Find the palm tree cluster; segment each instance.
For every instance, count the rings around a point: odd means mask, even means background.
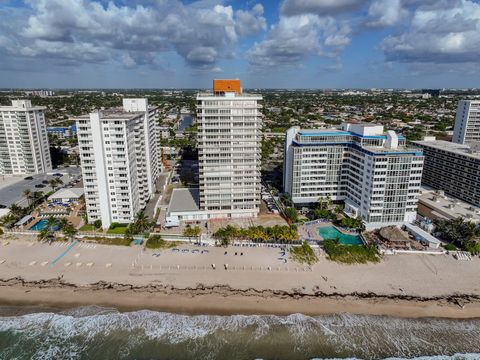
[[[54,191],[60,186],[64,183],[63,182],[60,178],[54,178],[48,181],[50,186],[53,190]]]
[[[452,220],[439,219],[434,221],[435,227],[435,232],[443,239],[461,248],[471,252],[474,254],[480,253],[480,228],[474,223],[466,220],[460,217]]]
[[[78,231],[66,218],[62,218],[58,220],[51,215],[47,220],[46,226],[40,231],[37,237],[39,241],[44,241],[48,240],[52,241],[55,237],[55,232],[59,230],[63,233],[64,236],[70,240],[76,235]]]
[[[187,237],[196,237],[200,236],[201,232],[201,230],[199,226],[192,227],[188,225],[187,226],[183,231],[183,235]]]
[[[132,239],[134,235],[141,234],[145,233],[152,228],[155,224],[154,222],[150,221],[143,211],[136,214],[135,221],[129,224],[129,225],[125,231],[125,238],[130,239]]]
[[[44,200],[45,196],[42,192],[38,191],[33,192],[27,189],[23,191],[23,195],[27,201],[27,207],[22,207],[14,203],[9,207],[10,213],[0,219],[0,225],[10,228],[21,218],[29,213]]]
[[[359,215],[357,218],[345,217],[341,220],[341,225],[348,228],[353,229],[360,231],[364,231],[365,230],[365,226],[361,217]]]
[[[218,229],[213,235],[216,238],[222,240],[222,244],[227,244],[234,239],[258,241],[295,241],[299,239],[296,226],[278,225],[271,227],[255,226],[251,226],[247,228],[241,228],[231,225],[227,225],[226,227]]]

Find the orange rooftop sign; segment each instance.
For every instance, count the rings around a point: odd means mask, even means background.
[[[213,82],[213,88],[214,94],[229,92],[234,92],[238,94],[242,93],[241,92],[241,87],[240,80],[238,79],[214,79]]]

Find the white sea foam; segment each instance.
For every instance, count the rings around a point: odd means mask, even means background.
[[[480,341],[480,320],[460,321],[437,319],[401,319],[377,316],[363,316],[347,314],[315,317],[297,314],[287,316],[245,315],[220,316],[204,315],[192,316],[158,312],[148,310],[126,313],[121,313],[111,309],[93,307],[77,309],[63,313],[39,313],[13,317],[0,317],[0,332],[12,332],[26,341],[32,339],[39,342],[35,357],[39,359],[64,358],[73,358],[84,351],[100,337],[107,338],[116,334],[126,339],[118,353],[118,358],[128,358],[130,350],[142,345],[146,341],[160,342],[167,344],[189,343],[192,351],[208,345],[212,347],[211,357],[233,337],[243,336],[241,341],[250,346],[267,337],[274,338],[280,329],[288,334],[287,340],[298,353],[307,353],[320,344],[342,353],[359,354],[364,358],[379,358],[379,354],[393,354],[399,356],[387,359],[450,360],[480,360],[480,354],[460,354],[478,349]],[[451,356],[415,357],[421,354],[451,354],[459,353]]]

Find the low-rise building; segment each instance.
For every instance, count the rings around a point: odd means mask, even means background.
[[[76,125],[71,125],[73,126],[65,127],[48,127],[47,129],[47,133],[55,135],[60,138],[70,138],[76,136]]]
[[[437,219],[452,220],[456,218],[461,217],[468,221],[471,221],[476,223],[480,223],[480,207],[471,204],[454,197],[445,195],[444,191],[435,190],[427,187],[421,187],[418,205],[418,213],[422,219],[435,220]]]

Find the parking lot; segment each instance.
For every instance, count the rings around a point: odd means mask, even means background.
[[[0,204],[8,207],[14,203],[20,206],[27,206],[27,201],[23,194],[26,189],[30,190],[31,192],[40,191],[45,193],[51,191],[52,189],[48,183],[51,179],[60,178],[64,185],[58,187],[68,186],[69,183],[81,178],[80,168],[69,168],[56,171],[55,170],[49,174],[43,174],[19,176],[8,176],[0,177]],[[62,174],[62,176],[52,176],[57,172]]]

